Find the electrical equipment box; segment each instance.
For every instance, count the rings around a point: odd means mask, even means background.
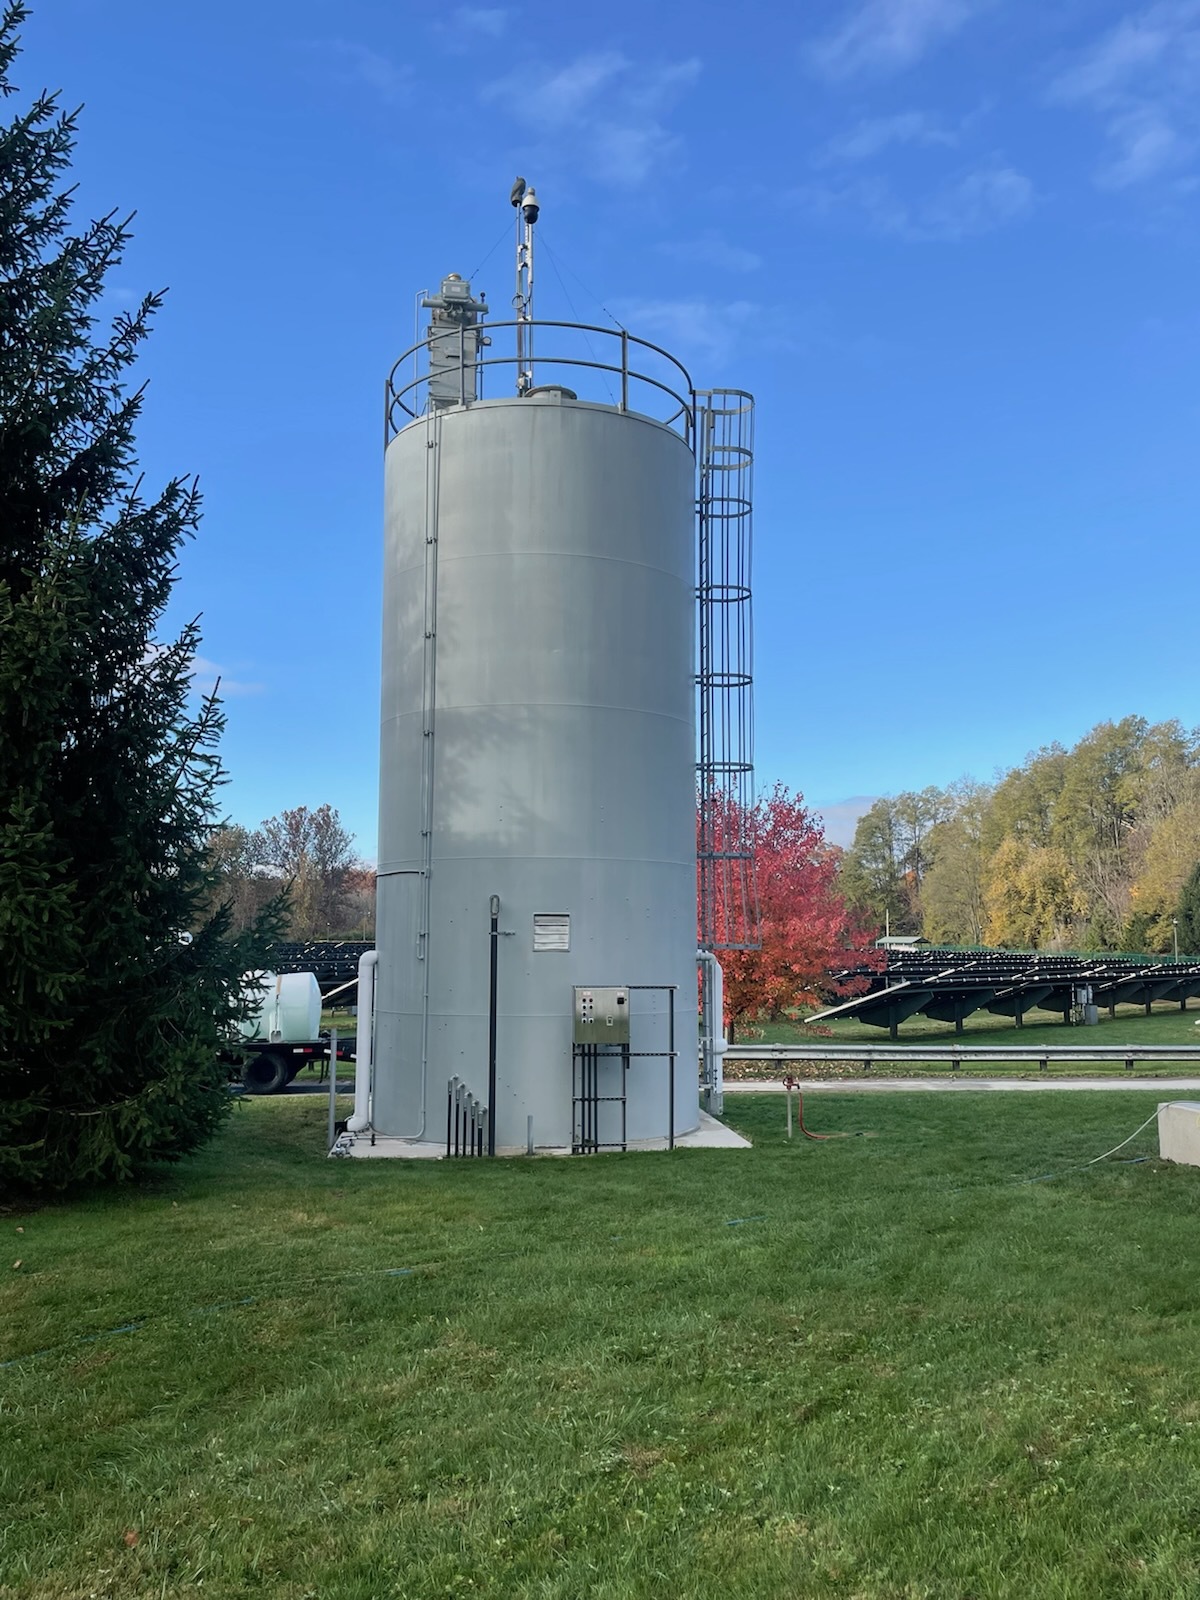
[[[574,1043],[578,1045],[595,1044],[627,1045],[630,1041],[629,1014],[629,993],[626,987],[576,986],[574,990]]]

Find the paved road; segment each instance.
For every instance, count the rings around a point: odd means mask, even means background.
[[[1087,1078],[1042,1077],[1034,1078],[999,1077],[995,1078],[971,1077],[886,1078],[873,1076],[869,1078],[827,1080],[823,1079],[796,1080],[796,1086],[803,1092],[815,1091],[860,1092],[934,1092],[967,1093],[977,1091],[1035,1092],[1039,1091],[1136,1090],[1161,1092],[1166,1099],[1182,1093],[1197,1094],[1200,1090],[1200,1078],[1105,1077]],[[726,1081],[725,1094],[764,1092],[783,1093],[786,1085],[781,1081]]]

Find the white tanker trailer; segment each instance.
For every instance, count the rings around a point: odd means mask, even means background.
[[[282,1092],[305,1066],[330,1060],[330,1035],[320,1029],[322,998],[317,976],[312,972],[282,973],[267,971],[244,974],[244,992],[253,1009],[239,1025],[240,1038],[223,1053],[223,1059],[240,1072],[241,1081],[247,1093],[265,1095]],[[354,1060],[355,1038],[349,1036],[338,1039],[337,1059]]]

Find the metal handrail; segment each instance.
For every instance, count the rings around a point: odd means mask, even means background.
[[[416,404],[416,393],[430,382],[430,371],[421,372],[398,387],[397,380],[404,365],[435,344],[458,338],[461,378],[460,402],[467,405],[466,374],[488,367],[518,366],[518,356],[467,357],[467,335],[484,338],[497,330],[521,326],[527,329],[558,329],[619,339],[621,348],[620,364],[538,353],[534,361],[538,367],[555,366],[598,371],[621,378],[621,395],[617,410],[629,412],[630,384],[641,384],[664,394],[677,405],[667,418],[654,418],[670,428],[682,420],[682,437],[694,449],[694,391],[690,374],[679,360],[660,346],[622,330],[565,321],[504,322],[465,324],[455,331],[433,334],[413,345],[395,361],[385,384],[385,445],[408,423],[397,421],[397,409],[410,421],[424,413]],[[649,374],[629,366],[630,346],[653,353],[679,372],[685,385],[683,393]]]
[[[910,1044],[899,1046],[836,1044],[790,1045],[763,1043],[729,1046],[725,1054],[727,1061],[832,1062],[891,1063],[945,1061],[999,1061],[1076,1062],[1118,1060],[1131,1064],[1136,1061],[1200,1061],[1200,1045],[1131,1045],[1109,1044],[1085,1045],[956,1045]]]

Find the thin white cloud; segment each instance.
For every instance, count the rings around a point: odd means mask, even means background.
[[[869,175],[842,183],[811,186],[794,191],[791,202],[822,218],[854,220],[872,231],[916,242],[954,242],[986,234],[1022,220],[1032,211],[1037,196],[1030,178],[998,159],[970,170],[914,202],[901,197],[887,180]]]
[[[991,0],[859,0],[843,23],[810,46],[809,57],[815,67],[829,78],[843,79],[862,74],[886,75],[905,70],[987,8]]]
[[[1179,37],[1195,21],[1200,8],[1190,0],[1168,0],[1167,4],[1156,4],[1141,13],[1126,15],[1109,33],[1099,40],[1055,80],[1052,92],[1064,100],[1082,101],[1104,99],[1127,90],[1133,81],[1144,76],[1147,70],[1157,68]]]
[[[872,796],[855,796],[846,800],[821,806],[815,808],[822,821],[827,842],[832,845],[848,848],[852,845],[858,820],[870,809],[878,797]]]
[[[1034,205],[1034,188],[1029,178],[1009,165],[991,164],[970,172],[929,200],[918,213],[915,224],[932,238],[955,239],[987,233],[1024,217]]]
[[[265,692],[265,684],[232,678],[223,667],[207,658],[195,653],[187,663],[187,671],[192,680],[193,687],[199,694],[210,694],[219,683],[220,697],[237,697]],[[142,660],[146,664],[156,662],[166,656],[173,647],[158,641],[151,641],[145,649]]]
[[[507,8],[460,6],[455,11],[453,15],[454,24],[461,30],[491,38],[500,38],[506,30],[511,13]]]
[[[615,309],[622,323],[634,334],[659,344],[684,362],[702,361],[713,364],[724,360],[742,340],[748,323],[763,312],[755,302],[743,300],[721,303],[701,298],[619,301]]]
[[[587,52],[559,67],[529,64],[484,88],[484,100],[505,109],[537,138],[540,151],[607,183],[636,185],[677,161],[683,144],[664,121],[684,93],[696,82],[701,67],[694,58],[653,68],[635,63],[618,51]]]
[[[846,133],[831,139],[814,160],[818,166],[855,165],[872,159],[888,148],[897,145],[954,147],[958,142],[959,135],[945,126],[936,118],[922,111],[909,111],[887,117],[864,119]]]
[[[1113,118],[1109,125],[1109,132],[1114,144],[1114,154],[1097,175],[1102,186],[1119,189],[1140,183],[1169,169],[1184,165],[1196,147],[1192,139],[1183,137],[1163,108],[1145,104]]]
[[[1145,9],[1129,13],[1053,79],[1048,95],[1052,103],[1091,110],[1102,119],[1109,153],[1094,175],[1100,188],[1123,189],[1160,177],[1179,173],[1191,163],[1200,147],[1200,0],[1159,0]]]
[[[762,256],[716,233],[706,233],[696,238],[662,242],[657,247],[660,252],[690,264],[701,264],[713,267],[720,271],[743,273],[754,271],[762,266]]]
[[[235,698],[254,695],[264,692],[265,684],[236,678],[230,675],[219,664],[198,655],[192,658],[191,671],[194,686],[200,693],[211,693],[215,686],[221,697]]]
[[[443,48],[452,53],[459,54],[486,49],[506,35],[513,12],[507,7],[461,5],[446,14],[438,13],[429,25],[429,32]]]
[[[337,83],[360,90],[366,90],[385,103],[394,104],[407,99],[412,90],[414,75],[411,66],[396,64],[387,56],[358,42],[340,38],[309,41],[305,48],[315,58],[319,58],[326,73]]]

